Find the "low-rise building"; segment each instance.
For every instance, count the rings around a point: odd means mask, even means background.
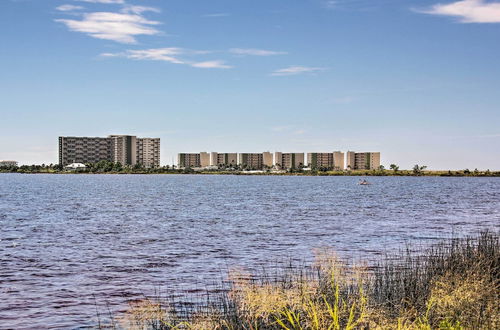
[[[0,167],[16,167],[18,166],[18,162],[17,161],[9,160],[2,160],[4,161],[0,161]]]
[[[380,166],[380,152],[365,152],[357,153],[359,152],[347,151],[347,168],[353,170],[365,170],[378,169]]]
[[[86,167],[86,165],[81,163],[74,163],[67,165],[63,168],[70,170],[85,169]]]
[[[239,153],[238,156],[238,163],[242,168],[259,170],[263,169],[264,162],[263,161],[263,153]]]
[[[320,168],[331,170],[344,170],[344,153],[338,151],[333,152],[329,152],[309,153],[307,157],[308,161],[308,165],[313,169],[322,169]]]
[[[267,151],[262,153],[263,157],[263,167],[269,168],[269,169],[273,167],[274,164],[273,159],[273,155],[271,152]]]
[[[200,152],[200,166],[202,167],[206,167],[210,166],[210,153],[206,152]]]
[[[238,161],[238,157],[237,153],[222,153],[212,152],[211,154],[211,158],[210,165],[212,166],[221,167],[225,167],[236,166]]]
[[[194,168],[201,167],[200,157],[200,153],[179,153],[178,156],[178,167],[181,168],[189,168],[187,167]]]
[[[289,153],[275,152],[274,163],[278,169],[294,169],[303,167],[305,165],[304,158],[304,153]]]

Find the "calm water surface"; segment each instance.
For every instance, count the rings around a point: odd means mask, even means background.
[[[0,328],[81,328],[93,325],[96,320],[95,303],[108,304],[113,311],[127,307],[127,301],[149,294],[160,288],[162,292],[177,293],[195,288],[204,288],[222,277],[225,269],[237,266],[253,269],[287,258],[310,260],[314,248],[329,246],[346,256],[369,258],[391,251],[410,241],[431,241],[437,238],[450,236],[452,231],[459,235],[470,234],[486,228],[498,230],[500,222],[500,178],[455,178],[373,177],[371,186],[358,186],[356,177],[312,177],[145,175],[32,175],[0,174]]]

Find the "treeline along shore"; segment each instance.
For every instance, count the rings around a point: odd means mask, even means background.
[[[254,170],[237,166],[231,167],[223,167],[214,169],[192,168],[179,168],[174,165],[151,168],[146,168],[138,164],[134,166],[124,166],[119,163],[115,163],[106,161],[102,161],[94,164],[85,164],[86,168],[68,169],[58,164],[52,164],[12,166],[4,166],[0,167],[0,173],[48,174],[178,174],[223,175],[271,175],[278,176],[283,175],[306,176],[432,176],[455,177],[500,177],[500,171],[480,170],[476,169],[427,171],[426,166],[415,165],[411,170],[403,170],[391,163],[391,169],[387,169],[382,166],[378,169],[366,170],[334,170],[326,168],[311,169],[301,168],[282,170],[265,169],[261,170]]]

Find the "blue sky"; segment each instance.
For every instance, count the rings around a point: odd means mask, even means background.
[[[407,169],[418,163],[433,169],[500,169],[500,2],[476,0],[455,1],[351,0],[326,1],[320,0],[212,0],[0,0],[0,159],[13,159],[25,163],[57,163],[57,136],[105,136],[111,134],[128,134],[162,138],[162,164],[170,164],[177,153],[206,151],[235,152],[287,151],[300,152],[346,150],[381,152],[383,165],[395,163]]]

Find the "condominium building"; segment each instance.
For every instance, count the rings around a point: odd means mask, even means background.
[[[202,167],[206,167],[210,166],[210,153],[206,152],[200,152],[200,166]]]
[[[239,154],[238,155],[238,164],[243,167],[246,168],[252,169],[259,170],[263,169],[264,162],[263,161],[263,153],[241,153]]]
[[[114,149],[113,140],[109,138],[97,137],[59,137],[59,164],[65,166],[74,163],[96,163],[103,160],[112,162]]]
[[[316,169],[323,168],[327,169],[344,170],[344,153],[338,151],[333,152],[313,153],[308,153],[307,160],[308,158],[308,164],[312,169]]]
[[[136,165],[137,161],[137,140],[136,136],[120,135],[111,135],[107,137],[112,140],[112,161],[116,163],[131,165]]]
[[[160,138],[153,139],[149,138],[139,139],[135,136],[121,135],[111,135],[107,137],[59,137],[59,164],[64,166],[74,163],[96,163],[103,160],[132,166],[138,163],[142,164],[146,167],[155,167],[159,166],[159,157],[160,153],[159,148]]]
[[[18,166],[18,162],[17,161],[7,160],[2,160],[4,161],[0,161],[0,167],[5,167]]]
[[[380,152],[365,152],[359,153],[351,151],[347,151],[347,168],[354,170],[365,170],[376,169],[380,167]]]
[[[137,138],[137,149],[136,153],[137,157],[137,163],[142,164],[144,167],[149,168],[160,167],[160,138]]]
[[[274,164],[273,159],[273,154],[270,152],[263,152],[263,166],[264,166],[268,168],[272,168]]]
[[[178,167],[181,168],[186,168],[190,167],[193,168],[197,168],[201,166],[200,159],[200,153],[179,153],[178,156]]]
[[[285,169],[300,168],[298,167],[304,166],[305,162],[304,161],[304,153],[289,153],[275,152],[274,162],[277,167],[281,169]]]
[[[211,158],[210,165],[219,167],[220,166],[225,167],[230,166],[234,166],[236,165],[238,161],[238,157],[237,153],[222,153],[212,152],[211,154]]]

